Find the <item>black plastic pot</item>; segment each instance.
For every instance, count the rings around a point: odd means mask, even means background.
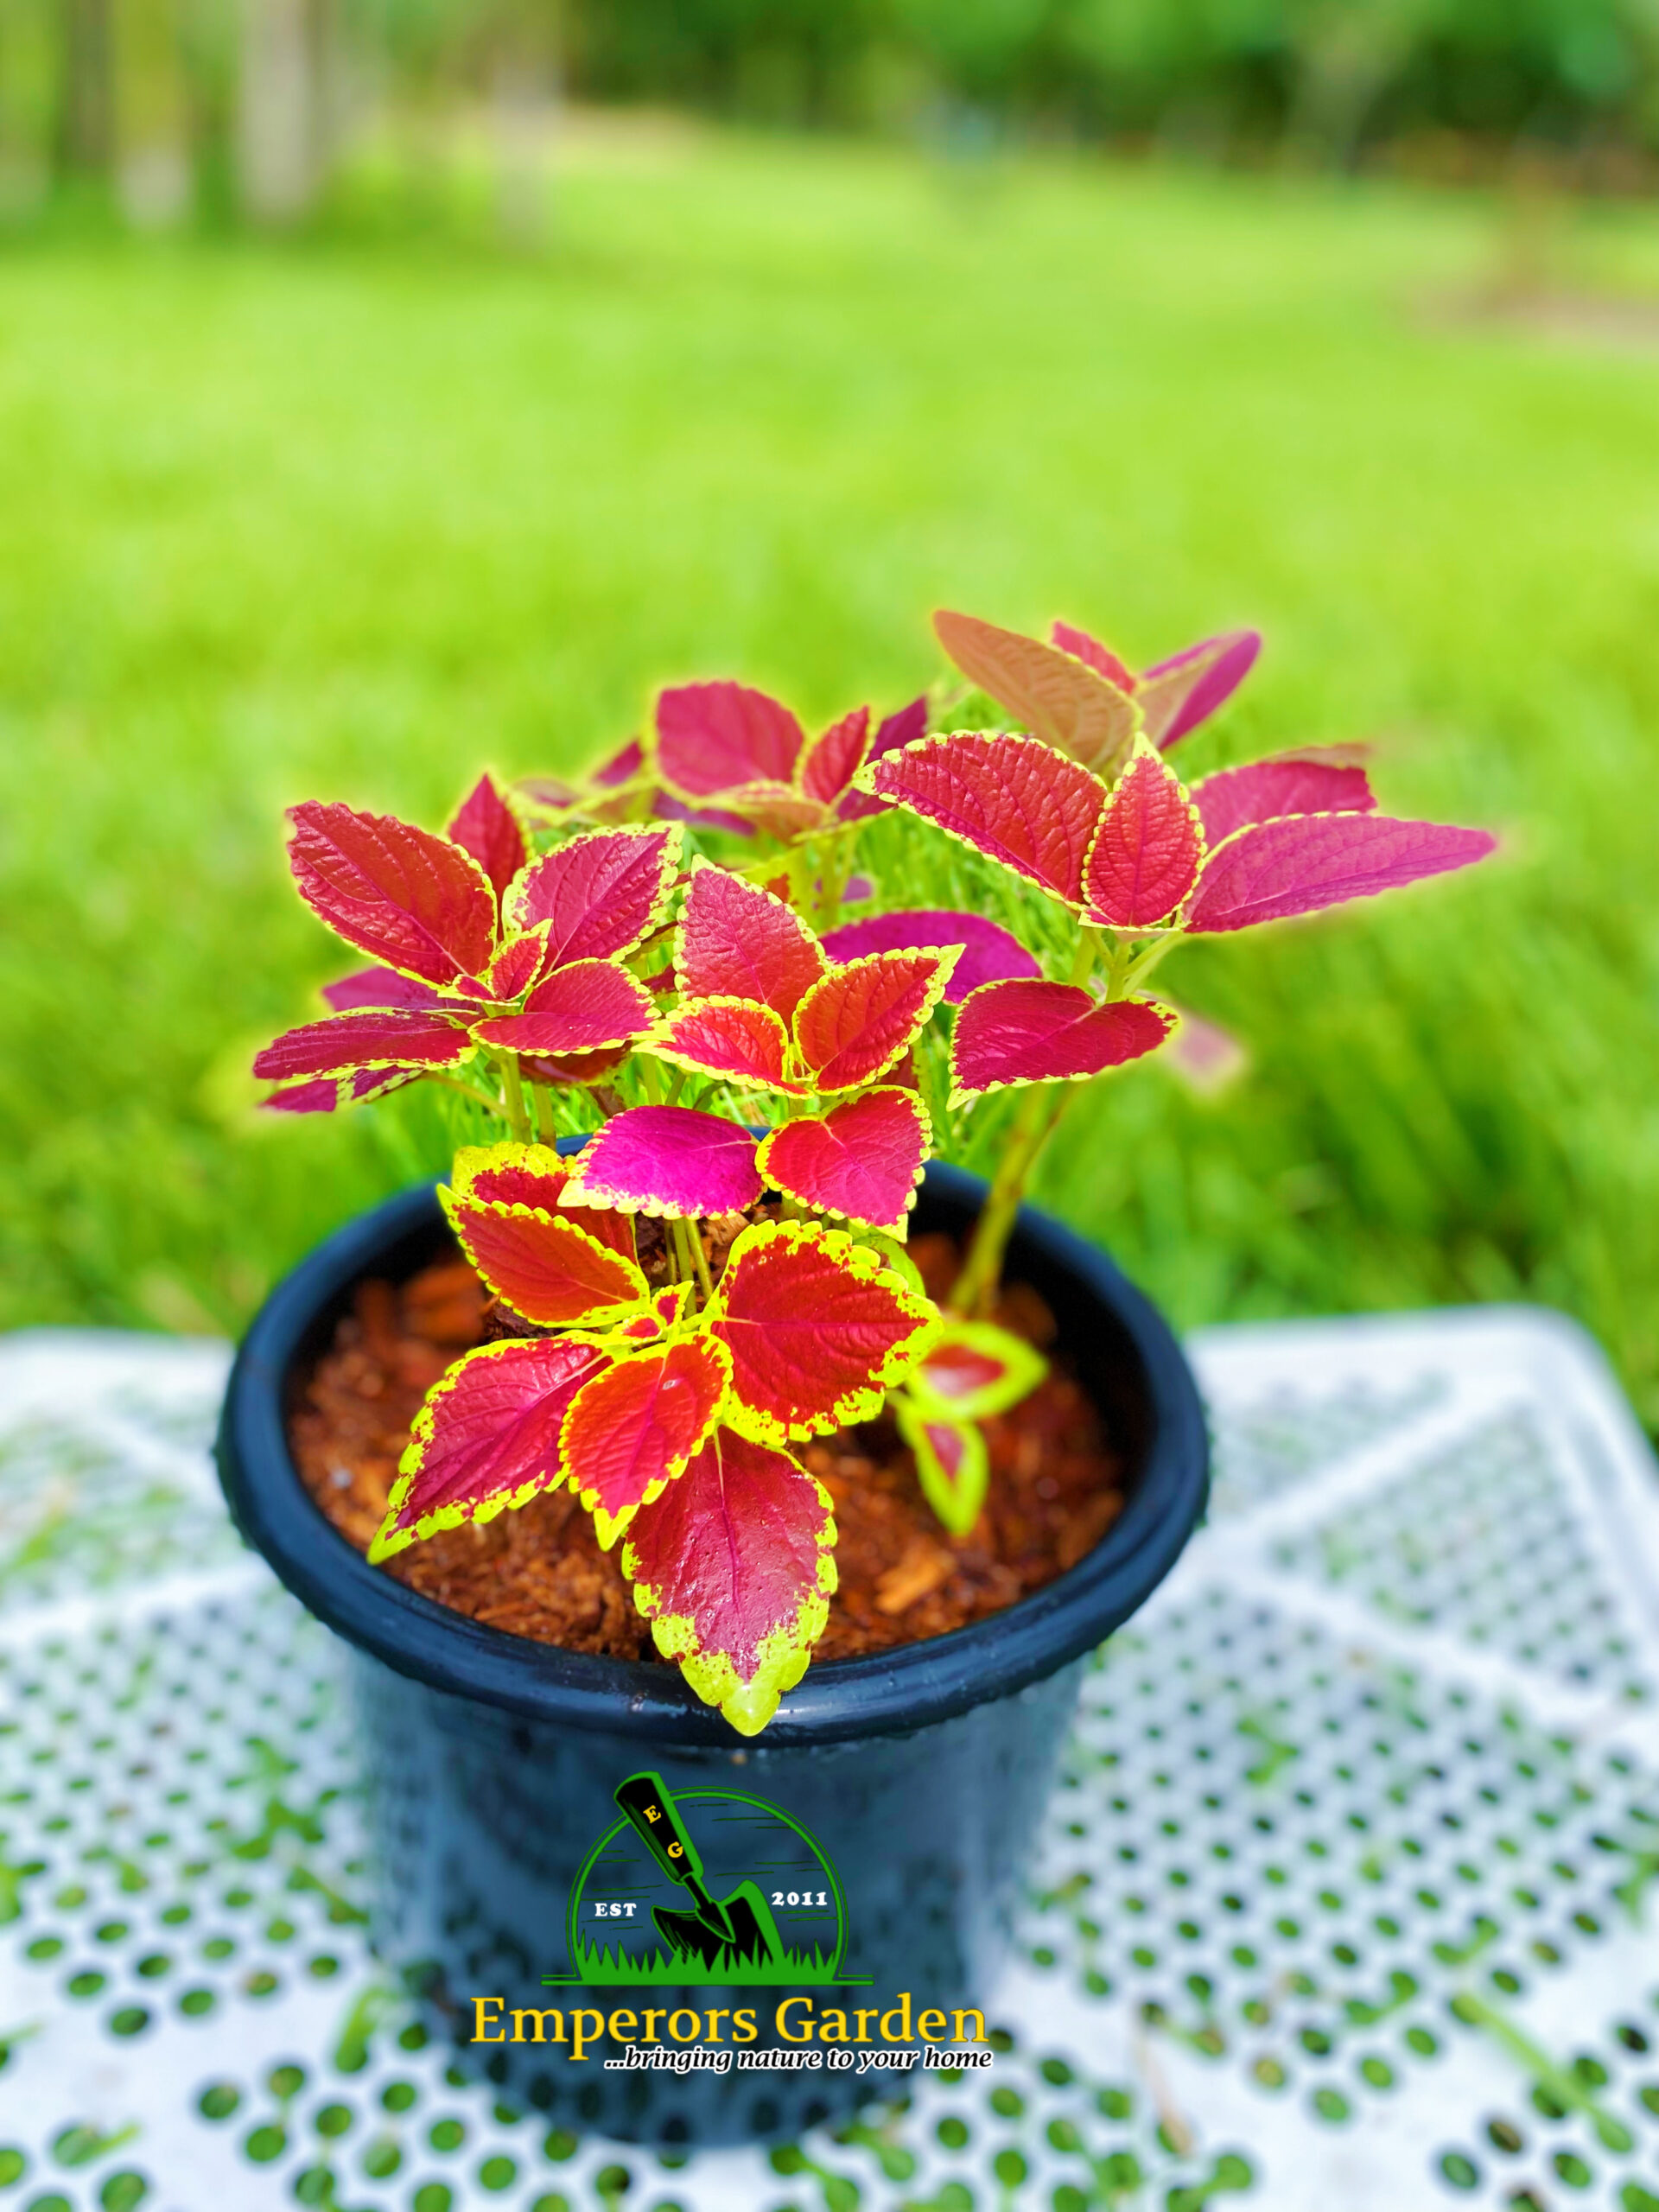
[[[818,2002],[889,2006],[907,1989],[916,2008],[983,2005],[1005,1948],[1013,1906],[1089,1656],[1167,1573],[1204,1509],[1209,1480],[1206,1429],[1190,1369],[1164,1319],[1101,1253],[1040,1212],[1021,1211],[1007,1270],[1040,1292],[1128,1470],[1129,1502],[1103,1541],[1073,1569],[1007,1611],[944,1637],[862,1658],[812,1666],[760,1738],[743,1740],[690,1693],[673,1668],[567,1652],[477,1624],[373,1569],[325,1520],[302,1484],[285,1442],[286,1412],[361,1278],[411,1274],[448,1240],[433,1189],[423,1186],[382,1205],[328,1239],[276,1288],[251,1325],[231,1377],[218,1444],[220,1475],[237,1524],[301,1601],[353,1646],[351,1672],[382,1870],[373,1939],[461,2040],[471,2034],[475,1996],[502,1996],[507,2008],[639,2002],[627,1990],[546,1991],[540,1977],[564,1967],[566,1902],[587,1854],[616,1817],[611,1793],[626,1774],[652,1767],[677,1791],[721,1787],[769,1800],[810,1832],[838,1870],[845,1895],[849,1971],[873,1977],[869,1993],[816,1992]],[[801,2130],[881,2083],[836,2072],[674,2075],[607,2071],[602,2050],[579,2066],[555,2049],[511,2042],[477,2057],[505,2088],[544,2109],[630,2139],[712,2143]],[[984,1185],[962,1172],[931,1166],[913,1225],[960,1231],[976,1214]],[[782,1989],[661,1994],[660,2004],[753,2003],[768,2027]]]

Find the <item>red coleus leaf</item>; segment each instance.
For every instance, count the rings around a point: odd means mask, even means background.
[[[931,1304],[844,1232],[820,1229],[817,1224],[765,1224],[745,1230],[734,1245],[705,1319],[708,1331],[725,1343],[734,1357],[732,1423],[762,1441],[779,1443],[873,1416],[887,1389],[925,1348],[938,1326]]]
[[[1300,817],[1255,823],[1237,832],[1210,856],[1187,912],[1185,926],[1194,933],[1218,933],[1306,913],[1471,864],[1494,851],[1497,840],[1484,830],[1353,813]]]
[[[1135,675],[1116,654],[1089,633],[1058,620],[1052,626],[1051,638],[1053,645],[1084,661],[1128,695],[1133,696],[1138,685]]]
[[[1143,734],[1153,745],[1165,750],[1211,715],[1238,686],[1253,664],[1262,646],[1260,634],[1251,630],[1231,632],[1203,641],[1136,676],[1102,642],[1067,624],[1056,621],[1052,631],[1053,644],[1084,661],[1132,696],[1141,714]]]
[[[1183,902],[1196,880],[1205,845],[1199,818],[1179,780],[1144,740],[1137,740],[1135,753],[1108,800],[1084,865],[1084,891],[1090,924],[1124,928],[1146,928],[1164,921]]]
[[[1079,903],[1084,859],[1105,804],[1107,790],[1095,775],[1037,740],[982,733],[958,733],[924,739],[861,771],[861,786],[903,805],[977,850],[1070,903]]]
[[[501,1003],[517,1000],[528,990],[549,960],[546,925],[532,932],[516,936],[502,947],[490,964],[484,979],[491,999]]]
[[[885,719],[879,726],[865,756],[868,764],[927,734],[928,703],[925,695]],[[849,791],[837,804],[837,817],[843,821],[861,820],[887,810],[888,803],[868,796],[864,791],[855,789]],[[849,883],[845,896],[849,899],[854,895]]]
[[[559,1055],[520,1054],[519,1069],[524,1079],[553,1086],[594,1087],[604,1083],[632,1058],[634,1047],[632,1041],[611,1048],[589,1052]]]
[[[730,1376],[730,1358],[723,1345],[703,1336],[632,1354],[588,1381],[565,1415],[560,1441],[565,1474],[594,1519],[600,1547],[608,1550],[640,1509],[654,1501],[707,1440]]]
[[[1128,753],[1141,722],[1140,712],[1127,692],[1090,664],[1055,646],[967,615],[942,611],[934,616],[934,627],[952,661],[983,690],[1010,710],[1033,736],[1091,769],[1109,773]]]
[[[658,827],[602,829],[578,836],[533,862],[516,884],[506,903],[507,918],[519,931],[547,924],[547,967],[556,968],[590,959],[620,957],[632,952],[664,920],[671,887],[678,870],[682,833],[676,824]]]
[[[758,1733],[772,1716],[782,1694],[799,1681],[827,1619],[829,1597],[836,1588],[835,1527],[828,1492],[792,1459],[721,1427],[656,1501],[638,1513],[623,1550],[622,1566],[661,1654],[678,1662],[690,1687],[746,1736]]]
[[[1145,734],[1153,743],[1166,750],[1213,714],[1243,681],[1261,651],[1260,633],[1246,630],[1220,635],[1189,648],[1146,671],[1139,679],[1135,696],[1143,715]]]
[[[808,746],[798,763],[796,780],[802,793],[823,806],[832,805],[845,792],[865,758],[869,740],[869,708],[861,706],[839,720]]]
[[[321,988],[321,995],[336,1013],[366,1008],[442,1009],[460,1013],[470,1012],[467,1002],[440,993],[430,985],[404,976],[390,967],[376,966],[355,971]]]
[[[1376,804],[1364,769],[1353,762],[1349,747],[1335,747],[1274,757],[1213,774],[1192,786],[1191,795],[1203,822],[1206,841],[1212,849],[1239,829],[1255,822],[1317,813],[1370,813]]]
[[[626,1110],[611,1118],[582,1153],[566,1203],[597,1202],[631,1212],[692,1219],[745,1210],[759,1199],[764,1188],[755,1161],[756,1140],[747,1129],[720,1116],[677,1106],[646,1106]]]
[[[455,1153],[449,1186],[454,1200],[536,1209],[552,1216],[556,1208],[602,1245],[632,1262],[636,1255],[635,1230],[630,1217],[607,1209],[561,1205],[574,1176],[575,1164],[546,1146],[505,1142],[488,1147],[463,1147]]]
[[[759,691],[728,680],[670,688],[660,694],[657,706],[658,758],[663,779],[680,798],[695,801],[758,782],[789,786],[805,738],[798,719],[777,701]]]
[[[387,1559],[416,1540],[467,1522],[487,1520],[557,1483],[563,1474],[558,1437],[566,1414],[578,1390],[610,1361],[607,1351],[578,1338],[503,1340],[467,1352],[433,1389],[418,1413],[388,1502],[387,1514],[367,1554],[372,1563]]]
[[[421,1066],[392,1065],[359,1070],[348,1077],[322,1078],[297,1084],[259,1102],[263,1109],[296,1113],[335,1111],[339,1107],[367,1102],[416,1079],[425,1071]]]
[[[784,901],[755,885],[705,862],[693,871],[676,938],[675,965],[680,990],[690,999],[735,998],[768,1006],[787,1023],[803,996],[825,972],[828,963],[817,940]]]
[[[448,826],[448,839],[464,848],[480,864],[499,899],[525,862],[529,855],[522,830],[499,786],[487,773],[482,776]]]
[[[1086,1078],[1138,1058],[1160,1046],[1175,1025],[1171,1010],[1149,1001],[1132,999],[1097,1005],[1082,988],[1045,982],[1012,982],[986,985],[970,995],[959,1012],[951,1047],[953,1101],[969,1099],[997,1089],[1026,1083]]]
[[[449,1067],[465,1058],[474,1047],[466,1030],[442,1014],[408,1009],[349,1011],[289,1031],[259,1052],[253,1062],[253,1074],[264,1081],[287,1082],[303,1077],[343,1075],[358,1069],[390,1066]]]
[[[755,1087],[799,1093],[805,1086],[784,1074],[788,1035],[781,1019],[769,1008],[733,997],[690,1002],[665,1018],[650,1037],[647,1048],[658,1056],[703,1074],[728,1077]]]
[[[822,941],[824,950],[836,962],[848,962],[874,952],[959,946],[962,950],[944,990],[945,1003],[955,1005],[982,982],[1019,976],[1035,977],[1041,973],[1038,961],[1008,931],[973,913],[949,910],[900,910],[853,922],[829,932]]]
[[[519,1205],[481,1202],[441,1189],[440,1195],[459,1242],[488,1288],[524,1320],[542,1327],[570,1326],[635,1305],[646,1295],[645,1280],[632,1260],[607,1247],[564,1211],[554,1215]]]
[[[920,1180],[931,1135],[928,1115],[915,1094],[900,1087],[879,1087],[833,1109],[823,1117],[791,1122],[770,1133],[760,1147],[757,1166],[765,1182],[816,1211],[832,1213],[890,1232],[900,1232]]]
[[[945,1319],[943,1332],[910,1376],[906,1388],[918,1404],[946,1409],[957,1421],[981,1421],[1010,1408],[1029,1394],[1047,1371],[1047,1360],[1027,1341],[990,1322],[963,1320],[953,1316]]]
[[[476,974],[486,964],[495,947],[497,924],[495,893],[481,867],[461,846],[393,817],[359,813],[343,804],[308,802],[290,810],[289,862],[302,899],[339,936],[374,959],[437,985]]]
[[[954,948],[925,952],[874,954],[834,969],[807,993],[795,1013],[794,1031],[797,1047],[817,1090],[828,1092],[863,1086],[892,1068],[919,1033],[942,995],[954,964]]]
[[[480,1041],[523,1053],[556,1054],[603,1051],[643,1035],[651,1027],[656,1013],[649,991],[625,968],[611,959],[585,959],[556,970],[532,990],[521,1014],[493,1018],[478,1024],[475,1033]]]
[[[990,1459],[983,1433],[972,1421],[958,1421],[942,1410],[926,1410],[900,1394],[893,1402],[900,1433],[913,1452],[918,1480],[931,1506],[950,1535],[965,1538],[980,1516],[988,1484]]]

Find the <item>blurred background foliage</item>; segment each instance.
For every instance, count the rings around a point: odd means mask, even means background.
[[[312,794],[438,821],[478,769],[567,771],[639,727],[661,681],[728,673],[776,689],[817,722],[864,697],[891,709],[942,672],[925,618],[941,602],[1033,629],[1062,613],[1143,661],[1230,622],[1259,622],[1269,650],[1240,700],[1192,746],[1192,772],[1279,747],[1372,736],[1384,805],[1497,827],[1499,862],[1338,917],[1182,951],[1169,990],[1244,1039],[1249,1064],[1213,1092],[1157,1064],[1096,1085],[1065,1130],[1042,1196],[1110,1245],[1182,1321],[1497,1298],[1546,1299],[1587,1321],[1659,1426],[1659,915],[1652,854],[1659,723],[1659,235],[1643,187],[1654,149],[1655,16],[1637,0],[620,0],[550,13],[517,0],[0,0],[0,1325],[63,1320],[228,1331],[318,1236],[443,1155],[438,1109],[420,1099],[303,1127],[256,1114],[247,1059],[344,963],[287,885],[280,809]],[[874,860],[905,900],[931,890],[879,829]],[[686,111],[838,130],[733,129]]]
[[[1522,146],[1589,182],[1623,188],[1648,177],[1659,154],[1659,0],[0,0],[0,193],[16,214],[70,193],[100,194],[130,220],[152,226],[194,216],[289,220],[322,201],[367,118],[390,114],[414,160],[436,113],[460,102],[483,103],[509,147],[561,88],[582,100],[664,102],[769,124],[921,135],[969,151],[1006,135],[1170,147],[1241,162],[1281,160],[1342,168],[1382,163],[1440,176],[1482,171]]]

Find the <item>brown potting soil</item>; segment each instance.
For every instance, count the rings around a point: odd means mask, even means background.
[[[796,1449],[834,1500],[839,1584],[815,1658],[843,1658],[932,1637],[999,1611],[1078,1562],[1106,1533],[1122,1509],[1121,1468],[1090,1401],[1058,1357],[1033,1392],[1013,1409],[984,1423],[992,1468],[987,1504],[973,1530],[959,1540],[945,1533],[921,1494],[911,1452],[887,1415]],[[400,1285],[373,1280],[362,1282],[289,1416],[289,1440],[302,1478],[327,1519],[361,1551],[379,1525],[414,1416],[427,1391],[461,1352],[493,1335],[526,1333],[495,1307],[469,1264],[458,1255],[437,1261]],[[636,1660],[658,1656],[620,1568],[620,1548],[602,1553],[578,1499],[562,1490],[486,1522],[443,1531],[397,1554],[383,1570],[429,1598],[494,1627],[568,1649]],[[996,1319],[1046,1350],[1055,1336],[1054,1319],[1033,1291],[1016,1283],[1006,1291]],[[932,1295],[943,1296],[958,1265],[953,1241],[929,1234],[909,1247]],[[666,1273],[657,1224],[639,1223],[645,1272]],[[704,1239],[717,1271],[731,1237]]]

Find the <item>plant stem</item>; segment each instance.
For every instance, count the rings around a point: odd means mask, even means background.
[[[946,1303],[956,1313],[987,1318],[994,1303],[1006,1249],[1029,1176],[1037,1157],[1070,1102],[1070,1086],[1063,1083],[1033,1086],[1020,1107],[984,1206],[974,1229],[964,1263]]]
[[[539,1141],[550,1147],[556,1143],[556,1128],[552,1090],[550,1085],[531,1085],[531,1100],[536,1119],[537,1132]]]
[[[499,1054],[499,1063],[502,1071],[506,1115],[513,1138],[522,1143],[531,1142],[532,1135],[527,1114],[522,1078],[517,1055],[512,1052]]]
[[[641,1080],[648,1102],[653,1105],[659,1105],[664,1103],[664,1088],[661,1067],[651,1055],[641,1055],[639,1063]]]
[[[693,1220],[684,1224],[695,1272],[705,1304],[713,1299],[714,1287],[708,1257],[704,1250],[697,1224]]]

